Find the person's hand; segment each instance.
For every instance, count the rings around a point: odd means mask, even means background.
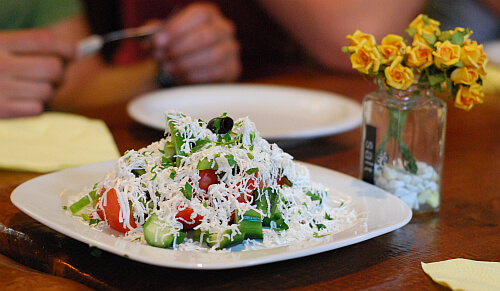
[[[177,83],[225,82],[234,81],[241,75],[240,47],[235,37],[235,28],[232,22],[225,18],[215,5],[207,3],[194,3],[175,14],[168,22],[163,29],[154,35],[152,41],[154,57],[158,60],[163,71],[171,75]]]
[[[0,118],[8,118],[41,114],[44,108],[44,104],[52,98],[56,87],[62,80],[64,74],[65,62],[73,57],[74,51],[73,45],[55,37],[49,30],[30,30],[7,32],[0,32]]]

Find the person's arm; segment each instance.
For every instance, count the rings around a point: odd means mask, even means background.
[[[261,6],[283,26],[306,50],[312,56],[321,64],[330,69],[349,69],[351,65],[346,54],[341,52],[341,47],[348,44],[346,36],[353,33],[356,29],[375,35],[378,42],[387,34],[392,33],[401,35],[412,19],[419,14],[425,1],[421,0],[407,1],[382,0],[258,0]]]
[[[480,2],[482,2],[490,9],[495,13],[498,15],[496,16],[500,18],[500,1],[496,0],[480,0]]]
[[[155,81],[156,71],[156,63],[152,60],[148,60],[129,66],[122,66],[118,67],[105,63],[98,53],[94,55],[69,63],[63,83],[58,89],[54,98],[50,104],[52,109],[59,110],[77,110],[80,108],[85,108],[108,105],[119,102],[125,102],[140,94],[158,88]],[[76,45],[76,42],[90,34],[90,29],[84,16],[79,16],[50,27],[51,30],[60,37],[70,40]]]
[[[97,55],[72,63],[68,68],[64,84],[60,88],[51,104],[53,109],[63,109],[68,110],[86,107],[99,106],[127,101],[138,95],[157,88],[156,75],[159,62],[163,69],[174,76],[175,80],[182,84],[214,82],[228,82],[236,80],[241,72],[239,45],[235,38],[233,25],[224,18],[216,6],[204,3],[195,3],[181,10],[172,18],[164,29],[152,37],[152,53],[156,58],[151,58],[132,65],[124,66],[115,66],[107,64]],[[75,42],[88,35],[90,30],[85,18],[78,17],[53,26],[51,29],[61,37],[69,39]]]
[[[8,31],[0,31],[0,118],[9,118],[36,115],[44,111],[44,106],[53,96],[55,88],[61,83],[64,76],[64,63],[73,59],[73,47],[70,42],[60,38],[49,30],[43,29],[34,29],[32,30]]]
[[[188,5],[169,19],[165,27],[153,36],[153,54],[162,65],[162,69],[172,75],[175,80],[183,84],[213,82],[231,82],[237,80],[241,73],[240,48],[235,36],[235,28],[233,23],[228,19],[224,17],[216,5],[209,3],[200,2]]]

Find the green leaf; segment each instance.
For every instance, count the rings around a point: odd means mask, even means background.
[[[446,79],[444,72],[440,72],[440,73],[431,74],[427,75],[429,83],[431,86],[438,85],[440,86]]]
[[[102,221],[99,219],[90,219],[88,221],[90,226],[91,225],[95,225],[99,223],[100,222]]]
[[[435,35],[431,34],[423,33],[422,36],[432,47],[434,45],[437,39]]]
[[[316,224],[317,229],[320,230],[324,229],[327,227],[323,224]]]
[[[445,32],[441,32],[441,34],[439,36],[438,40],[442,42],[446,41],[447,40],[451,40],[451,35],[450,31],[443,31]]]
[[[315,194],[310,191],[309,191],[305,194],[310,197],[311,201],[322,201],[321,197],[319,195]]]
[[[465,65],[463,61],[459,61],[453,65],[459,68],[466,66]]]
[[[234,155],[225,155],[226,159],[227,159],[230,166],[232,167],[236,165],[237,164],[234,158]]]
[[[466,36],[470,33],[470,29],[468,28],[463,31],[458,31],[452,34],[450,41],[452,44],[458,45],[462,45],[464,41]]]
[[[204,158],[198,162],[196,170],[201,170],[212,169],[217,170],[217,165],[213,160],[209,160],[209,159],[205,157],[206,158]],[[212,166],[213,165],[215,166]]]
[[[246,171],[245,172],[249,175],[251,175],[259,171],[259,169],[257,168],[252,168]]]
[[[173,180],[175,178],[176,174],[176,173],[175,169],[171,169],[171,172],[169,177]]]
[[[141,168],[137,168],[139,169],[132,169],[131,171],[134,175],[135,177],[139,177],[146,173],[146,170]]]
[[[193,189],[191,185],[187,182],[186,183],[184,187],[185,188],[181,188],[181,191],[188,200],[191,200],[192,198],[192,193],[193,193],[192,191]]]
[[[427,15],[423,15],[422,17],[423,23],[424,21],[425,26],[429,26],[430,24],[430,23],[429,19]]]
[[[407,28],[406,31],[410,37],[412,37],[417,33],[417,29],[415,28]]]
[[[195,145],[191,150],[192,153],[196,152],[202,149],[205,145],[209,143],[211,141],[207,138],[203,139],[198,139],[195,143]]]

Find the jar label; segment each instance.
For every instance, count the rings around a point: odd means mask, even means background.
[[[363,144],[363,169],[362,180],[369,183],[374,184],[374,172],[375,158],[376,136],[376,127],[366,124],[365,129],[365,138]]]

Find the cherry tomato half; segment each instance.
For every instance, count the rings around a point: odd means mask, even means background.
[[[286,185],[286,186],[291,187],[292,187],[292,183],[290,182],[286,176],[282,176],[278,181],[278,185],[282,186],[282,187]]]
[[[124,226],[124,222],[119,220],[121,209],[116,191],[114,188],[108,190],[107,195],[102,195],[105,191],[104,187],[101,192],[100,202],[97,207],[97,214],[99,215],[100,219],[106,221],[109,226],[114,229],[122,233],[130,231],[128,227]],[[137,227],[137,226],[132,216],[132,213],[130,213],[130,224],[133,228]],[[107,201],[102,201],[104,198]]]
[[[256,182],[258,177],[258,173],[256,171],[248,181],[245,185],[241,185],[241,183],[236,184],[240,189],[240,194],[237,198],[237,201],[241,203],[245,203],[249,201],[250,201],[250,197],[252,196],[253,192],[257,186]]]
[[[193,218],[191,218],[191,216],[194,211],[191,207],[187,207],[182,210],[179,211],[176,215],[176,220],[182,223],[183,224],[183,228],[184,230],[191,229],[200,224],[203,218],[204,217],[199,214],[198,214]]]
[[[199,183],[199,188],[207,192],[210,185],[219,183],[218,177],[215,170],[211,169],[207,169],[203,170],[200,170],[199,173],[200,178]]]

